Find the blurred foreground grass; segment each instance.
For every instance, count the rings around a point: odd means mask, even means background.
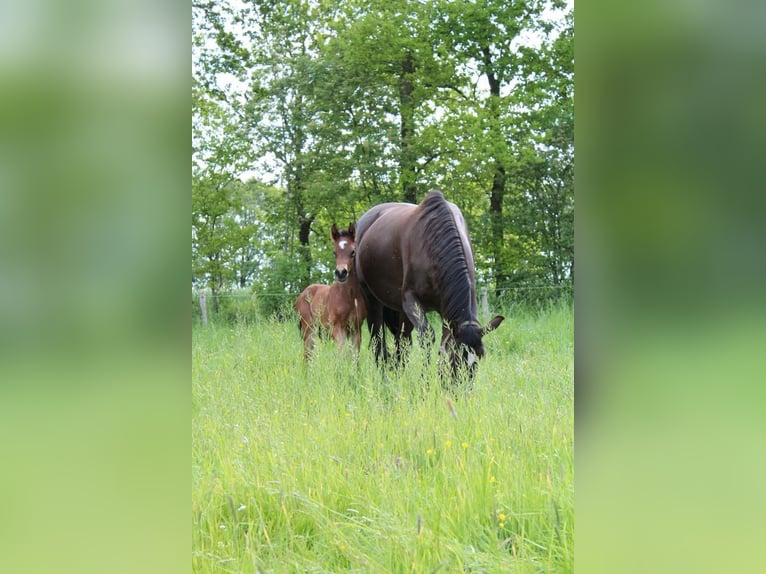
[[[0,572],[174,572],[188,568],[188,326],[184,292],[188,290],[188,39],[190,16],[187,6],[177,3],[15,1],[0,4],[0,374]]]
[[[577,483],[577,568],[587,573],[760,571],[766,566],[760,542],[766,532],[759,518],[766,506],[762,485],[766,479],[766,461],[761,453],[766,431],[763,418],[766,329],[766,266],[762,159],[766,150],[766,76],[756,72],[766,65],[766,38],[759,29],[766,11],[763,3],[685,2],[585,2],[577,3],[576,131],[577,165]]]

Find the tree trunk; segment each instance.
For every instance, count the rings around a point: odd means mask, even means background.
[[[201,317],[203,326],[207,326],[208,322],[207,308],[206,301],[206,292],[202,291],[199,296],[200,307],[201,311]]]
[[[401,65],[401,72],[399,84],[400,108],[400,178],[404,200],[411,203],[417,203],[416,173],[415,168],[415,159],[412,147],[412,139],[414,131],[414,107],[413,98],[414,86],[411,75],[416,71],[411,51],[407,50]]]
[[[212,296],[213,308],[215,315],[219,315],[219,296],[218,289],[215,285],[211,285],[211,292]]]
[[[311,272],[312,261],[309,243],[310,243],[310,234],[311,226],[314,220],[314,216],[308,217],[303,213],[302,206],[298,206],[302,209],[299,212],[299,232],[298,237],[300,246],[301,256],[303,261],[304,271],[301,281],[301,285],[305,287],[309,283]]]
[[[492,185],[490,193],[490,219],[492,227],[492,238],[494,266],[493,273],[495,280],[496,297],[501,295],[500,289],[505,286],[509,276],[508,271],[505,267],[503,253],[504,239],[503,204],[506,182],[506,168],[500,155],[495,153],[495,164]],[[497,143],[503,141],[503,136],[499,129],[500,115],[499,107],[500,99],[500,82],[494,71],[492,57],[489,47],[485,46],[482,50],[484,67],[490,89],[489,108],[492,129],[494,138]]]
[[[506,174],[505,169],[501,163],[497,162],[495,166],[495,171],[490,196],[490,219],[491,223],[494,266],[493,273],[495,284],[496,296],[500,297],[502,287],[506,286],[509,275],[505,267],[504,256],[504,236],[503,203],[505,188]]]

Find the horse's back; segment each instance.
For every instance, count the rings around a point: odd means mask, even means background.
[[[395,242],[399,242],[402,237],[410,233],[416,225],[422,224],[424,210],[436,205],[445,205],[452,214],[457,224],[463,231],[467,231],[463,216],[458,207],[447,200],[439,190],[431,190],[419,204],[395,202],[380,204],[372,207],[360,217],[356,225],[357,247],[364,245],[369,250],[373,242],[381,246],[380,251],[390,247]],[[424,229],[422,233],[424,237],[428,233],[428,229]]]
[[[362,242],[365,235],[370,228],[384,215],[388,213],[392,210],[403,208],[412,208],[417,207],[413,204],[405,203],[390,202],[374,206],[364,213],[359,219],[356,224],[356,240],[358,245]]]
[[[359,279],[365,289],[370,291],[374,297],[390,307],[397,309],[400,305],[400,290],[403,276],[402,257],[402,237],[406,237],[406,230],[409,217],[417,207],[413,204],[401,203],[388,203],[373,207],[361,217],[357,225],[358,232],[357,249],[357,262],[356,266]]]

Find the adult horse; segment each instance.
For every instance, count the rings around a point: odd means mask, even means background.
[[[377,361],[389,359],[386,346],[384,325],[390,329],[395,339],[396,353],[399,358],[403,338],[409,341],[413,326],[427,346],[435,336],[426,318],[426,311],[437,311],[442,318],[442,335],[440,353],[448,359],[454,381],[462,368],[467,369],[470,378],[474,377],[477,366],[476,360],[484,355],[483,336],[498,327],[504,318],[498,314],[483,328],[478,321],[473,252],[464,218],[458,207],[446,200],[440,191],[430,191],[419,205],[403,203],[385,203],[371,208],[358,221],[356,227],[357,251],[356,268],[360,284],[367,298],[368,322]]]
[[[331,235],[334,242],[334,255],[336,260],[335,281],[332,285],[311,284],[298,297],[295,304],[296,310],[300,316],[300,327],[304,342],[304,357],[308,359],[314,347],[314,335],[317,328],[322,328],[331,334],[337,345],[341,348],[349,339],[358,354],[361,342],[361,326],[367,314],[365,300],[360,288],[355,269],[355,226],[350,224],[348,230],[338,230],[334,223],[331,229]]]

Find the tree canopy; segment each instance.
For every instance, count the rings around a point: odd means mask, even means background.
[[[431,188],[438,188],[464,211],[472,238],[479,281],[499,295],[512,289],[522,297],[558,296],[572,291],[574,279],[574,120],[573,97],[574,38],[572,8],[561,1],[352,0],[341,3],[318,0],[193,0],[192,282],[218,293],[233,287],[249,287],[261,292],[296,293],[311,282],[327,282],[330,253],[329,228],[333,222],[346,226],[371,206],[386,201],[418,202]]]

